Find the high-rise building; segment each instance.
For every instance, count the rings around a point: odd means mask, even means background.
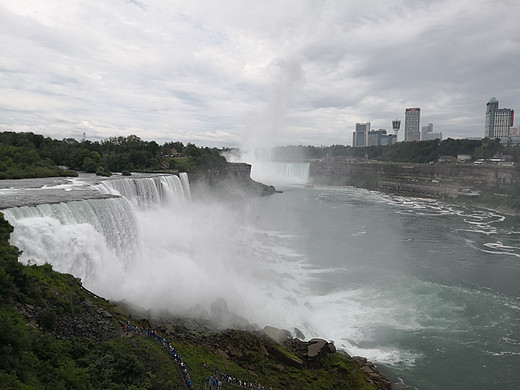
[[[405,111],[405,131],[404,140],[405,142],[412,141],[420,141],[420,108],[407,108]]]
[[[442,133],[440,132],[436,132],[438,133],[433,132],[433,123],[429,123],[427,126],[423,126],[422,129],[421,140],[423,141],[439,139],[442,140]]]
[[[368,144],[368,134],[370,130],[371,122],[366,122],[368,123],[356,123],[356,130],[353,134],[353,147],[366,147]]]
[[[368,139],[367,146],[372,146],[387,145],[392,144],[394,143],[395,135],[388,135],[386,129],[380,129],[376,130],[372,130],[368,132]]]
[[[485,132],[484,137],[493,138],[510,138],[510,129],[513,125],[514,117],[514,110],[504,108],[499,110],[499,101],[494,97],[487,103],[485,123]]]
[[[377,130],[370,130],[368,133],[368,141],[367,146],[371,146],[390,145],[396,143],[396,134],[387,134],[387,129],[379,129]]]

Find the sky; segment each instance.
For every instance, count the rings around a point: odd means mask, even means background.
[[[403,138],[405,108],[421,107],[421,126],[433,123],[435,132],[442,132],[444,138],[483,137],[486,103],[494,96],[500,101],[500,108],[514,108],[520,116],[520,1],[514,0],[189,0],[0,0],[0,131],[30,131],[57,139],[70,138],[95,140],[132,135],[161,143],[175,141],[213,147],[263,147],[279,145],[351,145],[356,123],[371,122],[371,129],[391,129],[391,120],[402,119],[399,141]]]

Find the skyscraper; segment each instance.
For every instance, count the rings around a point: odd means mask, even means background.
[[[513,125],[514,117],[514,110],[504,108],[499,110],[499,101],[494,97],[487,103],[485,123],[485,132],[484,137],[493,138],[510,138],[510,129]]]
[[[429,123],[427,126],[423,126],[422,129],[421,141],[433,140],[438,139],[442,141],[442,133],[440,132],[433,132],[433,123]]]
[[[366,122],[368,123],[356,123],[356,130],[353,134],[353,147],[366,147],[368,143],[368,133],[370,130],[371,122]]]
[[[407,108],[405,111],[405,131],[404,140],[405,142],[412,141],[420,141],[420,108]]]

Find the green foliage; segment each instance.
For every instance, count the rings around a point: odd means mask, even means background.
[[[220,151],[214,148],[200,148],[190,143],[186,146],[180,142],[170,142],[160,146],[154,141],[144,141],[134,135],[126,137],[111,137],[101,142],[84,141],[80,142],[72,139],[55,140],[31,133],[2,132],[0,136],[0,179],[11,179],[35,177],[62,176],[77,176],[76,171],[84,171],[103,176],[110,176],[112,172],[128,172],[132,171],[153,172],[161,172],[165,170],[196,172],[224,166],[226,162],[225,158],[220,155]],[[70,168],[64,170],[63,166]]]
[[[99,176],[103,176],[107,177],[111,176],[111,172],[109,170],[102,166],[98,166],[96,170],[95,174]]]
[[[51,160],[47,158],[42,158],[34,147],[34,143],[30,142],[29,139],[33,138],[34,134],[28,133],[27,139],[16,133],[0,133],[0,179],[13,179],[33,177],[62,176],[77,176],[77,173],[65,170],[59,167]]]
[[[114,316],[114,327],[118,326],[118,318],[108,302],[94,297],[81,287],[72,276],[54,272],[51,266],[25,266],[17,261],[19,251],[8,242],[12,228],[0,214],[0,389],[146,389],[183,388],[177,368],[167,354],[150,340],[143,337],[127,338],[118,335],[95,340],[87,334],[83,337],[56,338],[53,333],[60,321],[60,316],[74,315],[88,322],[90,318],[85,312],[84,301],[89,300],[93,310],[111,310]],[[36,314],[31,322],[21,314],[17,307],[30,307]]]
[[[442,156],[449,156],[456,157],[460,154],[470,154],[474,160],[480,158],[490,158],[499,153],[507,154],[513,156],[513,161],[520,162],[520,147],[506,147],[500,143],[500,139],[490,139],[486,138],[481,140],[455,139],[449,138],[443,141],[433,140],[417,142],[400,142],[392,145],[355,148],[349,146],[337,145],[316,147],[312,146],[286,146],[273,148],[273,156],[276,161],[305,161],[313,159],[321,159],[329,157],[344,157],[367,158],[371,160],[416,163],[426,163],[435,162]]]

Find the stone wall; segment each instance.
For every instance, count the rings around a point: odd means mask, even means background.
[[[325,182],[329,184],[340,184],[351,183],[355,185],[371,179],[375,188],[390,191],[429,195],[436,197],[458,197],[461,189],[468,188],[476,190],[482,190],[505,189],[520,182],[520,170],[509,166],[488,166],[468,164],[410,164],[363,162],[352,162],[342,159],[330,159],[318,161],[312,161],[310,167],[310,182]]]

